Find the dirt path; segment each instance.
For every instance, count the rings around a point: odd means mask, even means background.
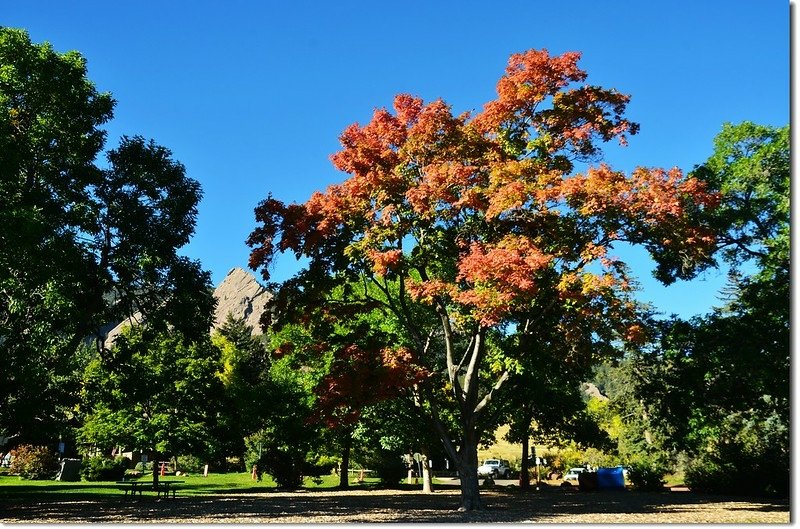
[[[437,522],[460,523],[469,522],[624,523],[790,523],[789,501],[745,500],[681,492],[648,493],[628,492],[583,493],[560,491],[522,493],[518,492],[488,491],[482,493],[488,508],[481,512],[463,513],[457,512],[458,490],[443,490],[430,495],[404,491],[362,491],[308,491],[185,497],[163,500],[147,497],[131,501],[122,497],[80,499],[63,495],[52,501],[7,499],[0,506],[0,523],[38,523],[89,522],[112,523],[325,523],[364,522]]]

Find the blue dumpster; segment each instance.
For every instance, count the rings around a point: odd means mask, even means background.
[[[623,471],[622,467],[616,467],[612,468],[597,468],[597,484],[599,490],[625,490],[625,485]]]

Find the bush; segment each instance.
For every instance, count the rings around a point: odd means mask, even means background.
[[[303,471],[304,461],[293,455],[276,450],[265,450],[257,461],[258,469],[267,471],[276,483],[279,489],[295,489],[300,488],[303,482]]]
[[[318,477],[325,475],[333,474],[337,467],[339,460],[335,457],[324,455],[318,455],[314,457],[307,458],[304,464],[303,471],[304,475]]]
[[[407,468],[402,458],[402,454],[392,451],[379,449],[366,459],[365,464],[370,470],[374,470],[381,484],[385,486],[393,486],[398,484],[407,474]]]
[[[143,474],[152,472],[153,466],[152,460],[145,463],[139,462],[138,461],[134,467],[135,471]]]
[[[100,456],[84,459],[81,466],[81,474],[84,479],[88,481],[117,481],[123,478],[131,460],[127,458],[121,457],[112,458]]]
[[[546,454],[545,456],[549,461],[554,469],[566,473],[570,468],[582,466],[586,463],[584,451],[580,449],[575,445],[571,445],[564,448],[556,454]]]
[[[723,466],[707,457],[701,457],[689,463],[686,468],[684,477],[685,483],[692,491],[699,492],[717,492],[730,493],[734,487],[734,480],[735,470],[730,466]]]
[[[297,489],[303,484],[304,469],[309,452],[310,444],[309,440],[314,434],[304,422],[291,419],[287,415],[269,427],[261,430],[245,438],[245,461],[248,471],[256,464],[259,474],[266,471],[281,489]]]
[[[59,463],[58,457],[55,452],[46,447],[41,446],[23,445],[11,451],[13,458],[10,467],[10,473],[15,474],[27,479],[41,480],[42,479],[53,479],[58,471]]]
[[[245,461],[248,471],[255,465],[260,479],[262,473],[267,472],[281,489],[297,489],[303,484],[303,469],[306,460],[298,452],[291,452],[272,447],[260,447],[246,439],[247,450],[245,454]]]
[[[584,462],[594,468],[612,468],[622,463],[618,456],[610,454],[596,448],[590,447],[585,450],[583,458]]]
[[[629,469],[628,478],[635,490],[650,491],[659,491],[663,489],[665,483],[664,478],[668,470],[664,464],[655,459],[643,459],[631,464]]]
[[[185,472],[199,473],[203,472],[205,465],[204,461],[199,458],[192,455],[177,456],[177,465],[176,469]]]
[[[685,483],[692,491],[735,495],[780,496],[788,496],[790,487],[790,466],[778,456],[759,454],[743,454],[740,447],[723,446],[718,452],[705,454],[689,463],[685,471]]]

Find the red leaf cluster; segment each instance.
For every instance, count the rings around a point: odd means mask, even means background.
[[[355,423],[359,418],[362,410],[365,406],[401,395],[405,390],[423,382],[429,375],[428,371],[417,364],[411,350],[405,347],[385,348],[378,350],[365,349],[357,345],[351,344],[336,351],[328,374],[321,381],[315,389],[318,398],[316,406],[316,419],[325,421],[331,427]]]

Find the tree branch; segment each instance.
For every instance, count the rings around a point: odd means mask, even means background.
[[[502,386],[508,379],[510,375],[508,371],[504,371],[503,373],[496,383],[492,388],[477,405],[474,410],[476,417],[480,415],[481,413],[490,402],[495,391],[499,390]]]
[[[474,336],[472,336],[468,345],[461,360],[456,367],[456,372],[460,371],[463,366],[463,364],[467,357],[474,343]]]
[[[483,357],[483,353],[485,349],[485,337],[486,329],[480,326],[477,333],[473,334],[474,342],[467,371],[465,375],[464,390],[464,397],[467,407],[472,407],[477,399],[479,382],[479,373],[480,363]]]

